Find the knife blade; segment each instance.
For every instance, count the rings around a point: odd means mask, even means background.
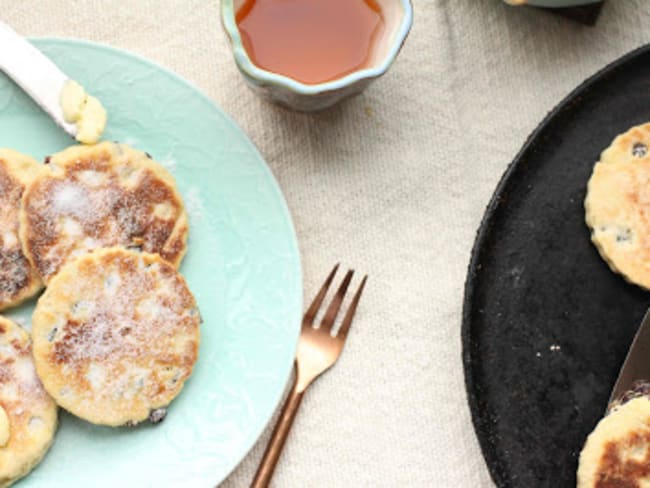
[[[622,367],[609,399],[609,405],[618,400],[627,392],[633,389],[636,382],[641,381],[650,381],[650,308],[646,313],[638,329]]]
[[[16,82],[63,130],[74,138],[77,134],[77,126],[65,121],[60,101],[61,93],[69,77],[41,52],[7,25],[0,21],[0,70]]]

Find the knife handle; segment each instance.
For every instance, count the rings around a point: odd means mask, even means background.
[[[78,127],[65,121],[60,103],[60,96],[64,86],[69,78],[48,58],[39,50],[5,23],[0,22],[0,69],[18,85],[71,136],[76,137]]]

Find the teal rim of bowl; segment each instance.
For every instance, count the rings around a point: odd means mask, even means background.
[[[236,63],[241,70],[260,84],[269,84],[287,87],[293,92],[304,95],[314,95],[337,90],[356,83],[365,79],[372,79],[380,76],[386,72],[393,62],[400,50],[411,28],[413,20],[413,10],[410,0],[399,0],[403,9],[403,17],[396,36],[388,53],[380,65],[370,68],[355,71],[341,78],[318,84],[305,84],[286,76],[271,72],[263,69],[254,64],[249,57],[242,43],[239,30],[236,23],[233,0],[221,0],[222,23],[230,39],[233,53]]]

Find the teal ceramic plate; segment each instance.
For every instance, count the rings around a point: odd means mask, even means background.
[[[269,169],[245,134],[205,96],[181,78],[150,62],[118,50],[91,43],[70,40],[38,39],[33,42],[64,70],[102,100],[110,116],[105,138],[128,143],[151,154],[174,174],[188,210],[191,228],[188,252],[181,269],[196,296],[204,319],[199,357],[193,374],[178,398],[172,404],[166,419],[160,425],[117,429],[94,426],[63,412],[54,444],[42,463],[20,483],[20,487],[214,487],[237,465],[261,433],[278,402],[291,369],[298,335],[302,305],[300,260],[294,230],[284,199]],[[71,144],[71,140],[11,82],[0,73],[0,144],[30,154],[40,159]],[[28,327],[33,303],[7,313]]]

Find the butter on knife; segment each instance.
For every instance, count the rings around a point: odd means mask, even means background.
[[[80,142],[87,144],[92,144],[98,141],[106,125],[106,111],[97,98],[88,95],[80,84],[73,80],[69,80],[65,83],[61,93],[60,102],[66,122],[76,124],[77,130],[76,139]]]
[[[12,79],[65,131],[80,142],[90,144],[97,142],[106,127],[106,111],[97,98],[88,95],[81,85],[72,80],[39,50],[5,24],[0,21],[0,70]]]

